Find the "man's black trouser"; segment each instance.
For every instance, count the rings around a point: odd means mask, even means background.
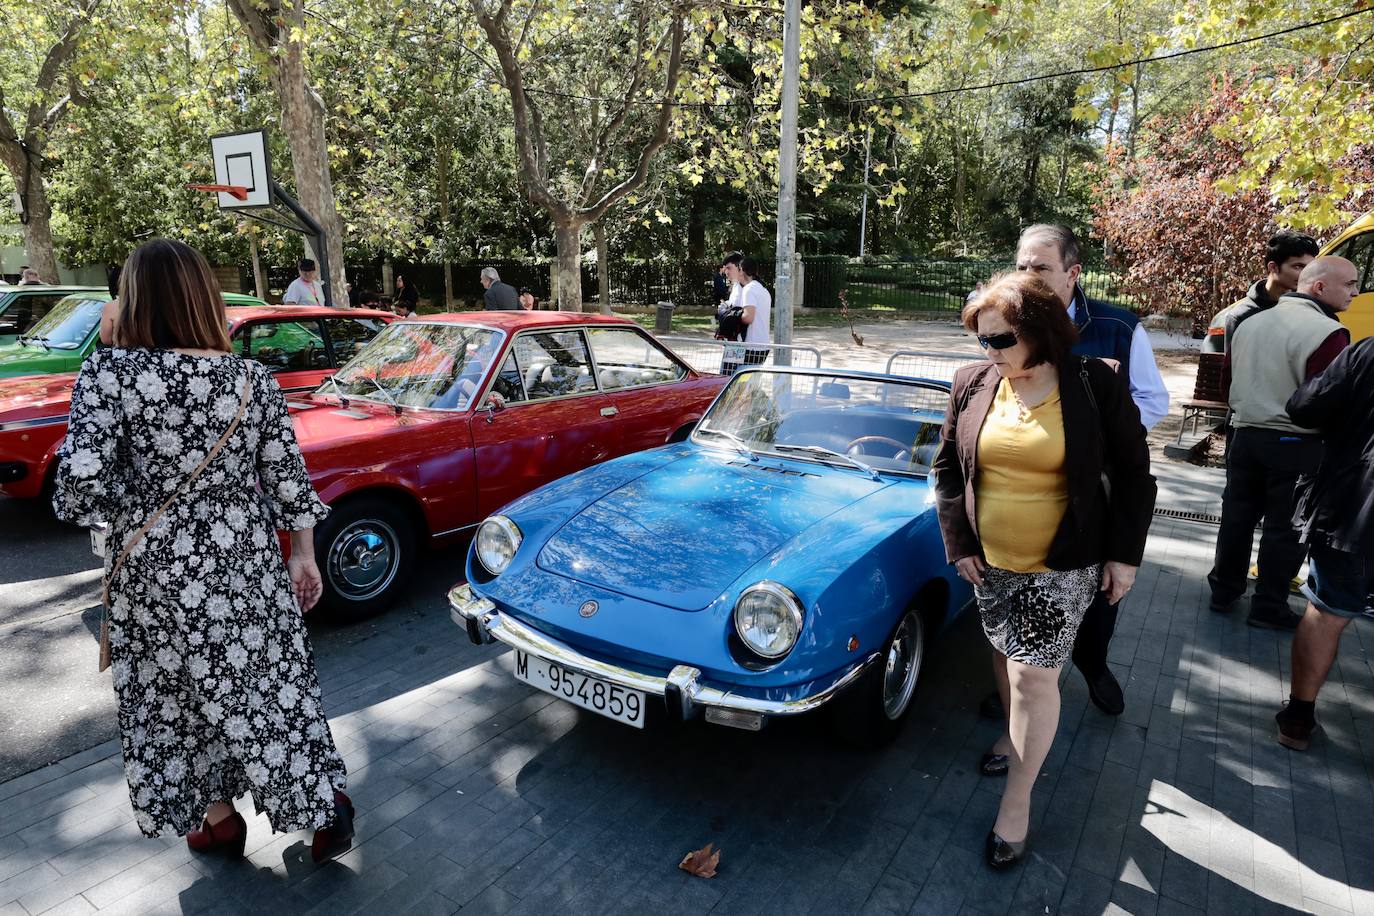
[[[1073,663],[1085,677],[1094,677],[1107,669],[1107,657],[1110,641],[1114,633],[1120,602],[1114,605],[1109,603],[1106,592],[1099,591],[1086,612],[1075,639],[1072,655]]]
[[[1253,616],[1270,617],[1287,613],[1289,586],[1304,560],[1305,550],[1293,521],[1298,476],[1315,472],[1321,460],[1322,444],[1318,437],[1243,426],[1236,428],[1227,457],[1227,479],[1222,501],[1222,522],[1217,538],[1213,567],[1208,577],[1213,605],[1226,606],[1245,594],[1255,526],[1263,520],[1258,559],[1259,573],[1249,611]]]

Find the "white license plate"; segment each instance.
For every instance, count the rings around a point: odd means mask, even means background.
[[[517,679],[583,708],[637,728],[644,728],[645,700],[644,693],[590,677],[541,658],[517,650],[515,671]]]

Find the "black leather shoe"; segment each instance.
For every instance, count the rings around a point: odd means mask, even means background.
[[[1006,717],[1006,713],[998,693],[995,691],[982,699],[980,703],[979,710],[979,715],[984,718],[996,720],[1004,720]]]
[[[1015,843],[1008,842],[999,837],[994,831],[990,831],[987,837],[985,851],[985,856],[988,866],[998,870],[1006,869],[1014,865],[1024,856],[1028,846],[1028,837],[1022,841]]]
[[[1257,615],[1252,612],[1247,619],[1248,625],[1252,627],[1276,630],[1286,632],[1295,631],[1301,619],[1298,615],[1285,610],[1277,614],[1269,615],[1270,614]]]
[[[1104,668],[1101,672],[1094,674],[1084,673],[1089,695],[1094,705],[1106,715],[1119,716],[1124,710],[1124,697],[1121,687],[1109,668]]]
[[[1009,755],[988,753],[982,756],[979,769],[983,776],[996,777],[1005,776],[1009,769]]]

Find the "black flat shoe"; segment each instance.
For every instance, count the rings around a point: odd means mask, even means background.
[[[1028,837],[1022,841],[1015,843],[1008,842],[999,837],[994,831],[990,831],[986,841],[985,856],[988,866],[1001,871],[1014,865],[1025,855],[1028,845]]]
[[[1283,632],[1293,632],[1302,618],[1290,612],[1285,611],[1274,615],[1256,615],[1252,613],[1247,619],[1247,624],[1252,627],[1275,630]]]
[[[1119,716],[1124,710],[1124,696],[1119,683],[1109,669],[1105,669],[1101,672],[1093,675],[1084,674],[1090,698],[1094,705],[1106,715]]]
[[[1009,769],[1009,756],[1004,754],[987,753],[982,756],[979,767],[980,773],[984,776],[994,777],[1005,776]]]

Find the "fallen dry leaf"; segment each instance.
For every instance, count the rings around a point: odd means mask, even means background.
[[[680,863],[679,868],[699,877],[707,878],[714,877],[721,854],[720,850],[712,851],[714,843],[708,843],[704,848],[688,853]]]

